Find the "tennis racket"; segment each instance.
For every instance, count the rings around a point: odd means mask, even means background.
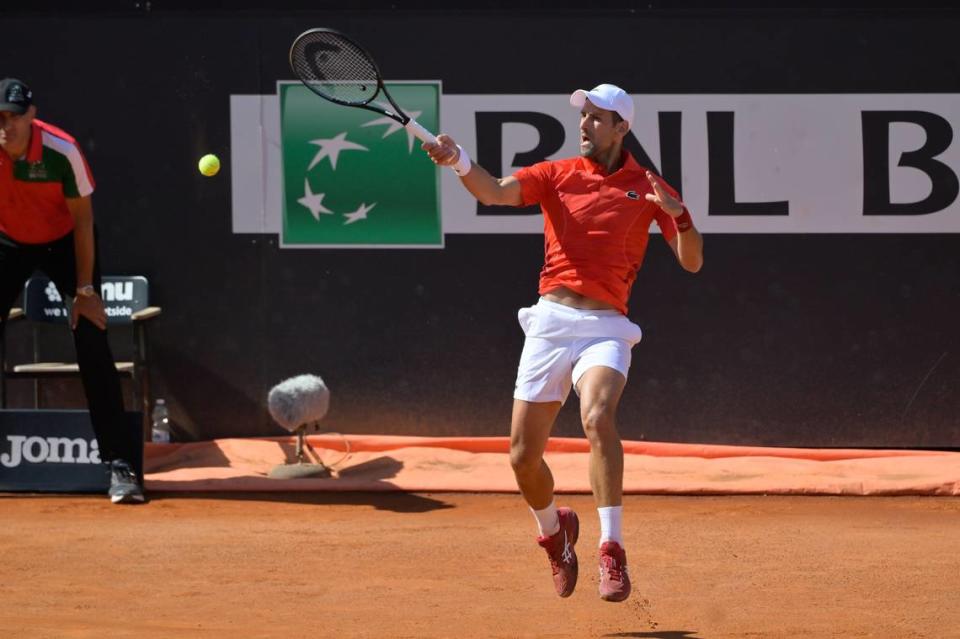
[[[291,68],[303,84],[314,93],[331,102],[341,105],[366,109],[394,119],[421,140],[436,144],[436,137],[403,111],[396,103],[385,88],[381,74],[374,60],[366,50],[343,34],[331,29],[315,28],[300,34],[292,44],[289,56]],[[375,99],[381,94],[388,100],[389,105]]]

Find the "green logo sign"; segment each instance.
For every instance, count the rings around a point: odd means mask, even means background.
[[[439,201],[439,172],[420,147],[420,141],[393,119],[368,110],[337,105],[320,98],[297,82],[279,86],[284,191],[283,204],[282,245],[290,247],[379,247],[390,248],[443,246]],[[403,110],[429,130],[438,131],[440,84],[423,82],[419,83],[386,83],[390,94]]]

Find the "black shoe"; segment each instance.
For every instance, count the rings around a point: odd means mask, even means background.
[[[109,465],[111,475],[110,486],[108,493],[113,503],[141,503],[145,501],[144,494],[136,475],[127,462],[121,459],[111,461]]]

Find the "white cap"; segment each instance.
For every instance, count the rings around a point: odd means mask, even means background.
[[[616,112],[632,127],[634,112],[633,100],[623,89],[611,84],[601,84],[589,91],[579,89],[573,92],[570,97],[570,104],[577,108],[582,108],[588,98],[591,103],[600,108]]]

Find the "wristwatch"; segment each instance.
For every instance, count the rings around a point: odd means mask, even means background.
[[[96,294],[94,286],[90,284],[86,285],[77,287],[76,292],[77,297],[91,297]]]

